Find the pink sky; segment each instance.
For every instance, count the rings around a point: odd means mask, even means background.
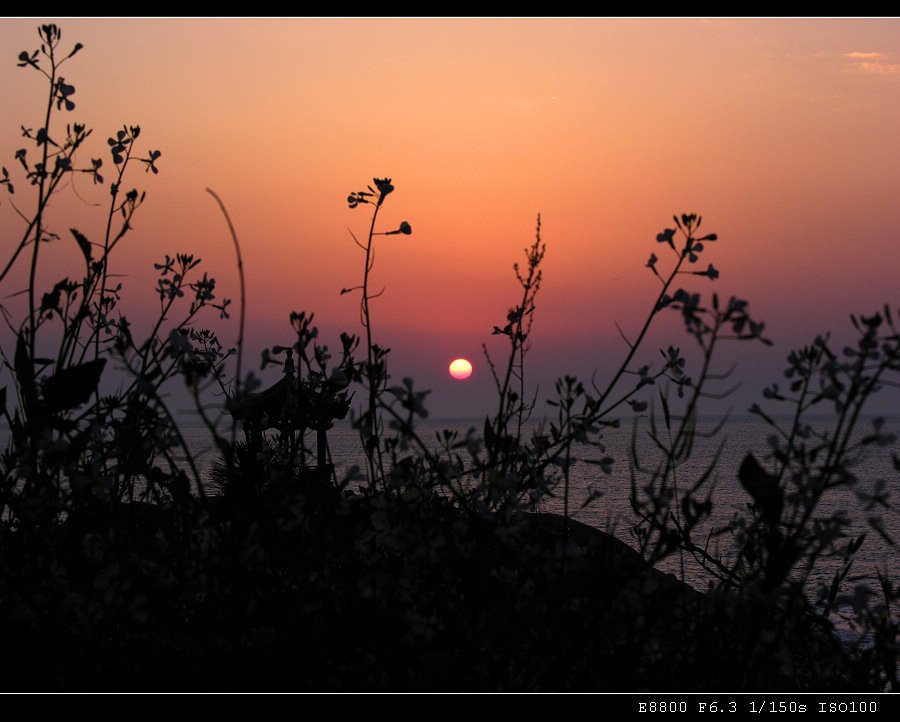
[[[382,231],[409,221],[413,234],[379,239],[372,283],[386,292],[372,303],[375,339],[392,349],[389,367],[395,380],[412,375],[418,387],[432,389],[429,406],[434,416],[472,416],[493,408],[492,383],[480,349],[484,341],[499,358],[502,348],[490,332],[519,297],[512,268],[532,241],[539,212],[547,252],[535,319],[528,380],[548,392],[563,373],[603,378],[627,350],[614,324],[635,335],[659,285],[644,264],[675,213],[700,212],[704,230],[720,236],[701,260],[721,270],[719,280],[684,277],[690,290],[745,298],[776,346],[733,347],[745,386],[733,404],[742,411],[768,381],[779,381],[788,351],[826,331],[850,338],[849,313],[870,314],[887,303],[897,310],[900,269],[900,22],[896,19],[99,19],[8,18],[0,20],[0,85],[3,89],[0,161],[17,181],[14,202],[27,210],[28,189],[12,156],[24,143],[18,128],[40,126],[44,87],[34,70],[16,67],[18,52],[38,48],[37,25],[55,21],[63,30],[63,46],[85,45],[61,73],[75,88],[76,109],[66,118],[95,128],[83,158],[108,156],[105,139],[124,124],[142,126],[141,149],[160,149],[159,176],[136,172],[130,181],[148,194],[116,268],[127,276],[125,308],[136,320],[152,315],[156,303],[153,263],[181,251],[201,256],[223,295],[238,300],[238,278],[228,229],[206,187],[223,198],[240,237],[248,283],[248,367],[265,346],[291,343],[289,312],[314,312],[325,341],[333,345],[340,331],[359,332],[358,298],[339,291],[360,282],[364,257],[349,235],[368,232],[368,208],[348,209],[347,195],[386,175],[397,188],[384,205]],[[90,237],[100,236],[108,188],[93,188],[85,175],[51,209],[61,235],[73,224]],[[644,362],[657,360],[659,345],[692,346],[673,312],[647,347]],[[21,225],[8,196],[0,198],[0,228],[5,239],[16,238]],[[473,361],[475,372],[466,382],[451,379],[446,366],[460,355]],[[237,339],[237,323],[217,326],[225,345]]]

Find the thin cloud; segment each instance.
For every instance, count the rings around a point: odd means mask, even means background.
[[[878,52],[853,52],[848,53],[844,56],[852,61],[850,69],[855,72],[859,72],[871,74],[900,75],[900,63],[896,63],[890,62],[888,55]]]

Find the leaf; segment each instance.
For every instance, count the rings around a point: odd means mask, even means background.
[[[45,380],[42,386],[42,395],[49,411],[57,412],[76,408],[86,402],[98,387],[101,375],[107,360],[102,358],[61,369]]]
[[[17,338],[17,342],[14,357],[14,369],[18,385],[23,389],[26,395],[28,394],[27,389],[33,387],[34,378],[33,373],[33,366],[30,360],[28,352],[27,344],[25,340],[24,333],[20,332]]]
[[[71,228],[70,230],[78,244],[85,258],[86,263],[89,267],[92,256],[91,245],[87,238],[75,228]]]
[[[490,420],[487,416],[485,419],[483,432],[484,434],[484,442],[486,447],[490,449],[494,446],[496,434],[495,434]]]
[[[60,290],[57,286],[52,292],[46,293],[43,295],[39,313],[42,314],[48,311],[59,310]]]
[[[667,400],[665,396],[661,390],[660,392],[660,396],[663,409],[666,428],[670,430],[671,428],[671,418]]]
[[[772,528],[776,528],[780,519],[784,503],[784,493],[775,477],[767,473],[752,454],[748,453],[741,464],[738,473],[740,483],[753,499],[762,512],[767,522]]]
[[[34,365],[30,357],[24,332],[19,331],[18,335],[13,365],[17,385],[23,399],[23,409],[27,416],[29,412],[37,407],[37,399],[34,374]]]

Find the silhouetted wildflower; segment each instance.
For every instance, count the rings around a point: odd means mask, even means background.
[[[375,178],[374,182],[380,194],[381,198],[383,198],[395,189],[391,183],[391,179],[381,179]]]
[[[673,240],[676,229],[666,229],[661,233],[657,235],[657,242],[667,242],[674,250],[674,242]]]

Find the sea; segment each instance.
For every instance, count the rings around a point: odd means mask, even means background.
[[[644,467],[660,455],[651,438],[650,417],[623,419],[618,428],[606,428],[599,440],[603,448],[575,445],[569,478],[567,503],[562,485],[556,488],[554,495],[541,501],[539,511],[569,514],[575,520],[613,534],[636,549],[637,542],[631,531],[637,519],[629,501],[632,489],[633,453]],[[893,456],[900,453],[900,441],[892,445],[869,445],[850,468],[857,480],[853,487],[838,487],[830,490],[820,505],[820,515],[843,511],[849,521],[844,532],[851,538],[867,535],[853,565],[853,574],[877,580],[877,571],[886,571],[893,580],[900,578],[900,550],[872,528],[867,519],[877,512],[887,537],[900,543],[900,473],[894,466]],[[683,490],[694,483],[716,459],[708,484],[712,485],[713,514],[694,534],[695,543],[705,542],[711,529],[725,527],[738,515],[746,515],[750,497],[738,481],[737,472],[744,457],[751,452],[765,469],[773,468],[770,439],[776,431],[758,415],[746,413],[722,423],[721,417],[702,417],[697,424],[698,432],[690,460],[678,469],[678,483]],[[365,470],[365,459],[358,433],[348,421],[339,421],[328,433],[328,447],[338,480],[345,478],[353,465]],[[462,440],[471,430],[479,434],[485,419],[450,419],[427,419],[417,422],[416,433],[423,442],[436,449],[445,430],[455,431]],[[702,590],[709,584],[709,576],[691,559],[676,554],[658,565]],[[184,434],[200,462],[201,473],[206,473],[215,457],[207,430],[186,428]],[[834,572],[842,565],[840,557],[823,561],[810,580],[810,588],[830,584]],[[879,486],[895,508],[867,510],[858,493],[873,494]],[[900,437],[900,414],[884,416],[880,432]],[[729,540],[727,535],[709,543],[711,548],[728,560]],[[875,417],[865,417],[856,425],[860,438],[872,431]],[[829,416],[807,419],[816,429],[829,429]],[[526,425],[523,438],[540,428],[545,421],[533,420]],[[588,462],[603,458],[613,459],[606,468]],[[646,478],[636,471],[638,489],[646,483]],[[306,441],[311,448],[316,448],[314,436]],[[656,433],[661,433],[662,422],[656,422]],[[836,541],[837,548],[849,540]],[[785,424],[788,419],[774,419]]]

